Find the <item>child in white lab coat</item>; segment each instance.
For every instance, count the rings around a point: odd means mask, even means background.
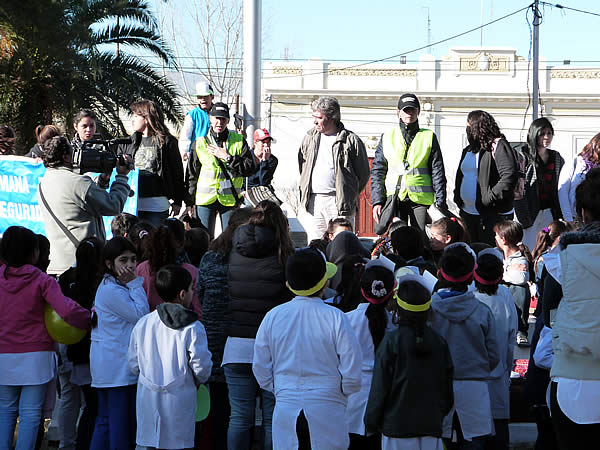
[[[191,275],[186,269],[178,265],[167,265],[157,272],[155,282],[156,289],[161,299],[165,302],[158,305],[155,311],[142,318],[136,325],[132,332],[128,351],[129,366],[133,373],[139,374],[136,399],[137,421],[137,431],[136,442],[138,446],[173,449],[194,448],[196,397],[196,388],[208,379],[212,366],[211,354],[208,349],[205,328],[197,319],[197,315],[190,307],[192,301],[194,288]]]
[[[271,309],[266,315],[259,328],[254,345],[253,372],[260,386],[264,389],[274,392],[276,400],[273,418],[273,448],[285,450],[299,448],[346,450],[349,444],[348,431],[345,420],[345,409],[348,395],[359,391],[361,387],[361,348],[348,320],[343,312],[324,303],[322,297],[328,281],[336,273],[336,265],[326,262],[324,254],[315,249],[301,249],[289,257],[286,266],[287,286],[297,296],[290,301]]]

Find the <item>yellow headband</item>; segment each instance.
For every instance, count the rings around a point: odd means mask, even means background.
[[[309,296],[321,290],[325,284],[327,280],[331,278],[335,275],[337,271],[337,267],[334,263],[326,262],[326,272],[323,277],[316,285],[311,288],[303,290],[299,290],[291,288],[288,282],[288,288],[295,294],[301,296]]]
[[[410,304],[402,300],[396,295],[395,298],[398,305],[403,309],[412,312],[422,312],[427,311],[430,307],[431,303],[431,299],[427,302],[423,304],[419,305],[416,305]]]

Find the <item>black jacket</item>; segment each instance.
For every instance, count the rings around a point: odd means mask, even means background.
[[[515,214],[518,220],[525,229],[532,226],[540,210],[538,176],[537,163],[531,160],[526,169],[525,182],[525,194],[523,199],[514,202]],[[560,172],[565,162],[559,152],[548,149],[550,160],[554,160],[554,175],[552,181],[553,190],[552,191],[552,205],[551,209],[554,221],[562,218],[562,214],[558,197],[558,184]]]
[[[248,224],[240,227],[235,231],[233,239],[233,248],[229,258],[228,279],[230,301],[228,313],[228,318],[230,325],[227,335],[232,337],[255,338],[259,326],[267,312],[274,307],[291,299],[293,295],[286,286],[285,267],[280,264],[274,230],[268,227]]]
[[[415,330],[411,326],[400,324],[398,329],[386,334],[376,352],[372,383],[364,420],[368,432],[379,432],[388,437],[399,438],[407,438],[425,436],[441,437],[443,417],[450,411],[453,404],[453,364],[446,341],[426,325],[424,332],[424,341],[431,349],[431,353],[416,354],[415,339]]]
[[[244,185],[244,189],[247,189],[258,186],[270,186],[276,169],[278,165],[278,159],[272,154],[268,160],[257,162],[253,159],[256,171],[256,173],[246,178]]]
[[[375,152],[371,170],[371,198],[373,206],[380,204],[385,204],[388,195],[393,195],[393,192],[386,192],[385,181],[388,169],[388,162],[383,153],[383,133]],[[429,170],[430,170],[435,197],[435,204],[439,206],[445,206],[447,197],[446,190],[446,180],[445,171],[441,149],[437,138],[434,133],[429,163]],[[408,130],[401,126],[401,129],[406,142],[412,142],[416,133],[411,132],[415,127],[408,126]],[[415,122],[418,131],[418,122]]]
[[[254,158],[248,145],[244,138],[243,143],[242,154],[233,156],[230,163],[223,162],[229,171],[232,177],[246,177],[254,174],[257,169],[254,163]],[[187,206],[191,206],[195,205],[196,193],[196,188],[202,165],[199,160],[196,150],[195,145],[192,145],[188,161],[185,184],[187,190],[185,202]],[[229,135],[229,130],[226,130],[217,136],[211,128],[208,133],[212,135],[219,146],[226,142]]]
[[[516,156],[514,151],[505,139],[500,139],[494,156],[490,150],[482,149],[477,152],[479,160],[476,199],[476,207],[480,215],[493,214],[504,214],[510,212],[513,208],[514,191],[518,178]],[[460,195],[463,175],[460,167],[468,151],[471,151],[471,146],[467,146],[463,151],[460,159],[455,180],[454,201],[460,209],[464,203]]]
[[[159,159],[158,174],[153,174],[140,172],[139,185],[139,197],[147,197],[164,196],[173,201],[175,205],[181,205],[186,195],[184,180],[183,166],[179,152],[177,139],[170,135],[166,137],[165,144],[160,148]],[[120,153],[126,154],[135,160],[135,155],[140,145],[142,138],[142,133],[136,132],[131,137],[132,143],[126,146],[120,147]]]
[[[28,153],[24,155],[25,157],[36,158],[42,158],[43,154],[43,150],[40,146],[40,145],[36,143],[30,150]]]

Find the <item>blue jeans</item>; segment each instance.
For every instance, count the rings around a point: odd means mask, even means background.
[[[214,237],[214,233],[217,213],[220,215],[222,230],[225,230],[228,224],[232,211],[236,208],[221,205],[218,200],[211,204],[200,206],[196,206],[196,217],[201,220],[202,224],[207,227],[212,240]]]
[[[262,403],[264,438],[264,450],[272,450],[272,420],[275,403],[275,398],[273,394],[260,388],[252,372],[252,365],[245,363],[225,364],[224,370],[229,392],[229,399],[231,410],[228,432],[228,450],[249,450],[251,446],[251,430],[255,423],[255,405],[256,397],[260,393],[262,397]]]
[[[98,398],[98,410],[90,450],[130,450],[135,447],[136,435],[136,391],[137,385],[131,385],[109,388],[97,388]]]
[[[47,384],[35,385],[16,386],[0,385],[0,448],[5,449],[12,449],[13,437],[16,424],[17,416],[19,417],[19,430],[16,447],[16,450],[32,450],[35,448],[38,430],[40,424],[42,413],[42,408],[45,398]]]
[[[165,219],[169,218],[169,210],[164,210],[166,211],[156,212],[142,211],[138,211],[138,217],[141,221],[145,221],[149,223],[155,227],[159,227]]]

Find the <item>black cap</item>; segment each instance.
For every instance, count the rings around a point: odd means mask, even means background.
[[[229,108],[227,104],[221,102],[217,102],[215,103],[214,103],[210,111],[210,116],[222,118],[230,119]]]
[[[326,261],[325,255],[317,249],[309,248],[297,250],[290,258],[289,256],[286,266],[286,277],[288,285],[291,291],[297,295],[306,296],[310,296],[320,291],[323,287],[328,279],[334,276],[337,269],[335,265]]]
[[[399,99],[398,104],[398,110],[402,110],[408,107],[416,108],[416,109],[420,110],[420,104],[418,99],[415,94],[407,93],[402,95]]]

